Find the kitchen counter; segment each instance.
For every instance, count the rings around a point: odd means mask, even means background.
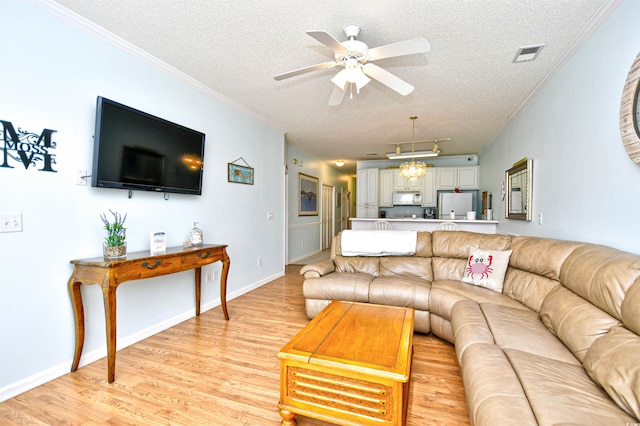
[[[442,219],[404,218],[400,219],[386,218],[348,218],[351,222],[351,229],[356,230],[370,230],[374,229],[374,223],[380,221],[388,222],[393,230],[407,230],[430,231],[436,230],[444,223],[454,223],[458,226],[460,230],[474,232],[495,234],[498,220],[490,220]]]

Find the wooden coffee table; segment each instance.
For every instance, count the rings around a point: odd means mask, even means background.
[[[406,420],[413,346],[414,309],[349,302],[334,301],[321,312],[287,344],[279,352],[281,375],[279,408],[283,426],[297,425],[294,417],[298,414],[342,425],[404,425]]]

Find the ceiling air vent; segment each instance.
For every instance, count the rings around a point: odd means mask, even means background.
[[[518,51],[513,61],[515,63],[533,61],[538,55],[541,50],[544,47],[544,43],[539,45],[529,46],[525,47],[521,47]]]

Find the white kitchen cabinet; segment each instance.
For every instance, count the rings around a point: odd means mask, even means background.
[[[356,198],[356,217],[363,218],[374,218],[378,217],[378,168],[373,168],[371,169],[361,169],[357,171],[357,178],[356,187],[357,191]]]
[[[478,176],[478,166],[467,166],[465,167],[458,167],[457,177],[458,179],[458,187],[461,189],[479,189]]]
[[[436,168],[427,168],[425,176],[421,180],[421,207],[437,207],[437,194],[435,182],[436,180]]]
[[[413,191],[418,192],[421,190],[421,186],[420,179],[413,180],[409,180],[402,177],[399,169],[394,169],[394,185],[393,187],[394,191]]]
[[[463,167],[442,167],[436,168],[436,190],[454,190],[456,187],[462,190],[471,189],[478,189],[478,166],[467,166]]]
[[[380,170],[379,175],[379,207],[393,207],[393,194],[394,188],[395,170],[389,169]]]

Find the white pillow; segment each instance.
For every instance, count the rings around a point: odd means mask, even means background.
[[[504,283],[504,279],[512,251],[485,250],[477,247],[471,247],[469,256],[463,272],[462,282],[487,288],[497,292],[502,292]]]

